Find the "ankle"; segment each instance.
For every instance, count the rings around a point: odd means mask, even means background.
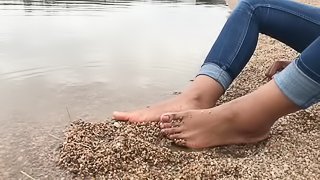
[[[229,105],[225,107],[223,107],[223,112],[224,110],[223,116],[226,118],[222,118],[228,122],[233,132],[240,134],[246,135],[248,138],[253,137],[259,136],[265,134],[269,132],[272,125],[268,121],[264,121],[264,118],[260,117],[258,117],[254,114],[252,114],[249,112],[243,111],[243,109],[239,106],[244,106],[243,104],[239,103],[229,103]]]
[[[185,98],[188,100],[197,104],[199,108],[203,108],[204,109],[209,108],[215,106],[215,105],[217,101],[224,92],[224,90],[222,86],[215,80],[207,76],[203,75],[198,75],[189,87],[181,94],[183,98]]]
[[[215,106],[216,102],[217,102],[218,98],[212,97],[207,97],[201,93],[196,91],[192,91],[194,92],[189,92],[183,93],[181,94],[181,98],[186,99],[186,100],[194,105],[199,108],[204,109],[209,108]]]

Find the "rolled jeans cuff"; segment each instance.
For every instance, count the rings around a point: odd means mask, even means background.
[[[319,102],[320,96],[320,84],[315,81],[309,77],[302,71],[298,68],[297,64],[297,60],[296,60],[290,64],[282,71],[280,73],[276,74],[274,78],[275,82],[280,89],[284,94],[286,96],[293,102],[297,105],[304,109],[307,108],[313,104]]]
[[[217,81],[221,86],[222,84],[223,89],[226,91],[232,82],[232,79],[228,73],[217,65],[213,63],[205,63],[201,68],[197,76],[201,75],[205,75],[210,77]]]

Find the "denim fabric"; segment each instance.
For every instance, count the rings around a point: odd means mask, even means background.
[[[219,81],[220,85],[222,85],[224,89],[227,89],[229,85],[230,84],[232,83],[232,79],[231,78],[228,74],[227,72],[222,69],[217,65],[213,63],[205,63],[207,64],[203,65],[198,74],[199,75],[206,75],[210,77],[215,77],[213,78],[217,80],[218,83]]]
[[[229,18],[216,41],[210,51],[202,66],[199,74],[207,75],[216,80],[223,86],[226,91],[232,81],[236,78],[252,56],[257,44],[259,33],[266,34],[286,44],[301,53],[300,59],[297,63],[297,67],[308,77],[319,83],[320,77],[320,50],[319,46],[320,28],[320,8],[306,5],[290,0],[241,0]],[[219,73],[214,73],[210,71],[216,71]],[[309,47],[313,44],[312,48]]]
[[[319,83],[320,83],[320,35],[313,43],[302,52],[297,63],[297,66],[307,75],[315,81]]]
[[[275,81],[277,85],[284,94],[292,101],[300,107],[303,108],[307,108],[312,105],[320,101],[320,84],[309,77],[302,71],[298,68],[297,64],[300,60],[295,60],[297,61],[292,62],[288,67],[279,73],[275,75]]]

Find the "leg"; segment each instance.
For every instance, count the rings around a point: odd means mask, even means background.
[[[214,45],[208,55],[200,71],[200,74],[206,75],[216,80],[226,89],[238,75],[247,63],[252,55],[256,47],[259,33],[262,33],[270,36],[288,45],[299,52],[301,52],[313,42],[320,34],[320,8],[309,6],[288,0],[240,0],[240,2],[228,20]]]
[[[320,37],[318,37],[310,46],[303,51],[300,57],[280,73],[276,75],[275,80],[271,81],[254,92],[225,104],[211,109],[197,110],[162,115],[162,122],[161,127],[163,132],[167,134],[170,139],[183,139],[186,146],[193,148],[202,148],[206,147],[230,144],[251,143],[261,141],[267,137],[271,127],[278,118],[282,116],[296,111],[302,108],[306,108],[315,103],[320,102],[320,62],[318,58],[320,55]],[[178,120],[182,120],[181,124],[172,128],[172,120]]]
[[[181,139],[185,141],[185,146],[192,148],[202,148],[223,145],[234,144],[253,143],[263,140],[268,137],[269,130],[275,120],[285,114],[293,112],[299,109],[298,107],[287,98],[282,93],[277,87],[273,80],[256,91],[250,94],[211,109],[187,111],[183,112],[163,115],[161,127],[163,133],[167,134],[169,139]],[[182,122],[180,126],[172,127],[170,122],[178,119],[182,119]]]
[[[314,24],[319,21],[314,20],[313,13],[318,11],[319,9],[285,0],[277,1],[279,0],[243,0],[231,15],[214,45],[208,55],[196,79],[191,86],[181,96],[153,105],[149,108],[135,111],[127,113],[123,112],[114,112],[113,119],[135,121],[157,121],[162,113],[167,112],[179,111],[191,109],[208,108],[214,106],[217,100],[229,86],[233,80],[240,72],[249,60],[256,46],[258,35],[260,31],[287,43],[296,49],[304,49],[309,41],[319,35],[319,29],[316,29],[320,23]],[[297,37],[301,32],[305,32],[307,36],[302,39],[292,40],[282,32],[294,29],[294,37]],[[293,14],[287,12],[292,10],[296,12],[313,21],[308,21]],[[294,19],[300,23],[295,22],[287,24],[288,19]],[[303,24],[307,24],[309,28],[301,25],[300,21],[303,21]],[[276,8],[270,10],[270,3]],[[288,11],[283,11],[283,6]],[[273,27],[270,29],[267,27]]]
[[[206,76],[198,76],[186,90],[181,94],[171,99],[152,105],[148,108],[146,108],[130,112],[113,112],[113,119],[120,120],[135,122],[156,121],[160,120],[161,114],[167,112],[176,112],[184,110],[195,109],[209,108],[214,106],[216,102],[223,93],[224,91],[220,85],[217,82]]]

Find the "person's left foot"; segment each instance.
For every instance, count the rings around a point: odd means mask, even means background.
[[[159,121],[162,114],[166,112],[176,112],[188,110],[193,109],[200,109],[212,107],[216,104],[216,102],[223,93],[223,89],[221,85],[216,81],[209,77],[204,75],[198,75],[189,87],[181,94],[165,101],[160,102],[152,105],[150,107],[137,110],[129,112],[114,112],[112,119],[122,121],[138,122],[142,122]]]

